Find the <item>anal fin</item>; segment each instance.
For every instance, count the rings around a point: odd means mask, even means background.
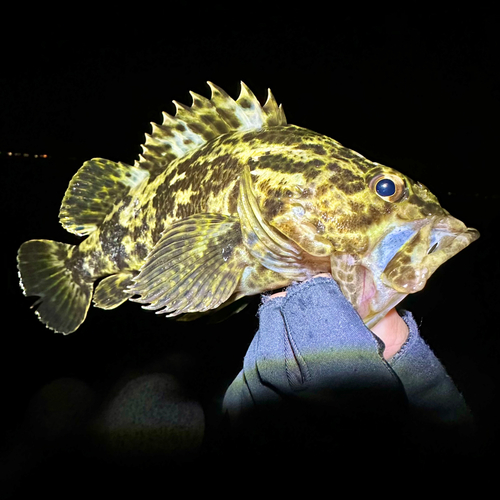
[[[114,309],[129,299],[130,299],[130,295],[126,289],[132,284],[132,279],[136,273],[134,272],[123,272],[109,276],[100,281],[96,288],[93,298],[94,305],[99,308],[107,310]]]

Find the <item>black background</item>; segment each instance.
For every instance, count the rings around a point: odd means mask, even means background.
[[[422,292],[406,299],[403,305],[415,314],[423,335],[458,386],[475,415],[485,453],[494,449],[498,430],[498,388],[496,377],[498,362],[498,206],[499,202],[498,125],[499,108],[498,25],[491,11],[456,8],[451,12],[417,12],[407,9],[387,12],[344,9],[327,12],[308,6],[285,12],[247,6],[214,7],[131,13],[136,21],[105,20],[91,12],[87,20],[69,15],[63,23],[52,23],[43,18],[20,24],[3,40],[0,73],[0,165],[2,169],[3,298],[2,357],[2,409],[7,450],[15,444],[30,400],[46,383],[64,376],[83,381],[102,395],[122,377],[155,365],[182,377],[209,412],[219,404],[225,389],[238,372],[245,351],[257,327],[256,311],[258,299],[244,312],[221,325],[192,327],[169,321],[130,303],[108,312],[92,308],[80,330],[68,336],[56,335],[39,323],[17,285],[16,250],[24,240],[42,238],[73,243],[77,241],[59,225],[57,215],[66,186],[83,161],[96,156],[132,163],[139,153],[150,122],[161,122],[161,111],[174,112],[172,98],[190,105],[188,89],[209,97],[208,80],[213,81],[236,99],[242,79],[264,103],[268,86],[283,105],[289,122],[328,135],[372,160],[388,165],[426,184],[453,215],[480,231],[481,238],[438,270]],[[33,157],[47,153],[47,159]]]

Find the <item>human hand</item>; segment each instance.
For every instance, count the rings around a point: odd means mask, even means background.
[[[383,354],[384,359],[388,360],[399,351],[408,338],[409,330],[407,325],[394,308],[388,312],[386,316],[375,325],[371,330],[377,337],[381,339],[385,346]]]
[[[329,274],[321,274],[306,282],[296,284],[265,299],[259,310],[259,327],[245,355],[242,369],[227,391],[224,400],[224,407],[233,423],[242,423],[250,444],[275,442],[280,458],[286,445],[291,444],[296,455],[302,441],[310,452],[310,442],[318,443],[318,449],[325,449],[325,441],[344,459],[347,453],[354,452],[353,461],[357,460],[359,449],[374,451],[376,461],[380,458],[380,435],[396,435],[399,439],[410,426],[413,440],[413,425],[423,421],[425,425],[415,434],[418,445],[428,437],[429,424],[437,426],[429,442],[432,447],[450,421],[470,426],[470,415],[460,394],[433,353],[421,338],[411,312],[402,317],[393,309],[370,331]],[[404,448],[405,440],[397,442]]]
[[[356,420],[367,413],[372,415],[392,415],[394,407],[405,403],[399,380],[383,357],[384,343],[367,328],[360,316],[342,293],[338,285],[329,274],[321,274],[308,281],[292,285],[284,291],[265,298],[259,310],[259,327],[245,355],[242,370],[226,393],[224,407],[234,415],[241,415],[261,404],[267,407],[274,402],[280,409],[280,403],[286,400],[294,406],[304,404],[304,410],[312,404],[322,408],[327,407],[337,415],[356,415]],[[386,338],[393,339],[399,337],[390,335],[391,322],[387,321],[379,331],[388,334]],[[242,399],[242,394],[250,396]]]

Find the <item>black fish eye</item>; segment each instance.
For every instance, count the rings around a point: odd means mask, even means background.
[[[391,179],[381,179],[376,185],[376,190],[377,194],[383,197],[392,196],[396,191],[396,187],[394,183]]]
[[[380,174],[375,176],[370,183],[370,187],[379,197],[388,202],[396,202],[400,201],[404,198],[407,191],[405,181],[399,176],[387,173],[388,174]]]

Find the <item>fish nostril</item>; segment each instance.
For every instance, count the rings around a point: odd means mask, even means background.
[[[430,254],[434,252],[437,248],[438,246],[438,242],[437,242],[433,245],[432,246],[428,251],[428,254]]]

